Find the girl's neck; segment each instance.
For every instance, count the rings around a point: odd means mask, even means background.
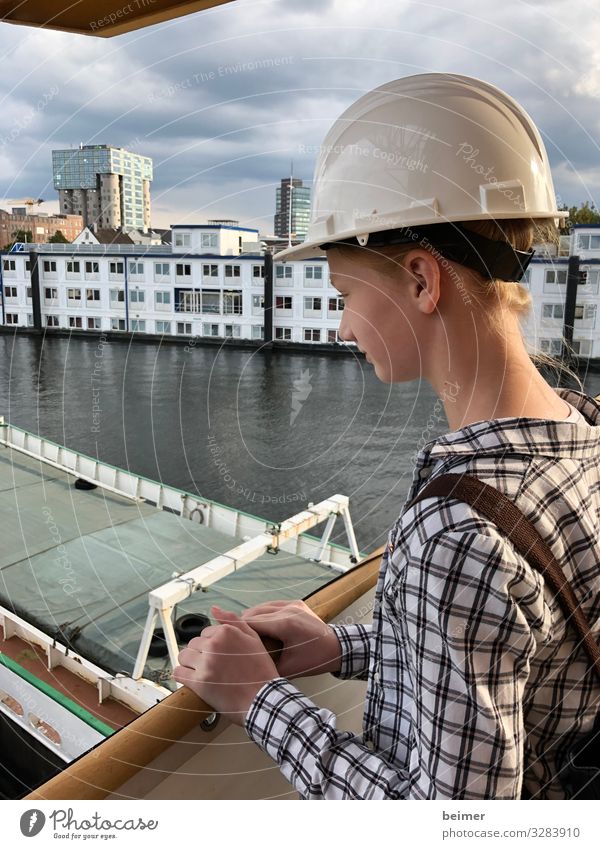
[[[502,398],[496,404],[474,403],[470,404],[467,409],[456,411],[446,403],[444,405],[449,424],[451,430],[457,430],[475,422],[504,418],[521,417],[562,421],[568,418],[571,412],[569,406],[565,400],[560,398],[552,388],[548,386],[549,391],[555,397],[537,396],[531,396],[526,399],[520,397],[512,399]]]
[[[452,373],[447,373],[432,385],[442,401],[451,430],[457,430],[476,421],[513,417],[543,418],[560,421],[566,419],[570,413],[569,406],[544,379],[530,359],[520,339],[512,348],[511,353],[490,349],[477,360],[465,358],[462,362],[455,360],[456,367]],[[473,375],[473,362],[477,362],[477,374]]]

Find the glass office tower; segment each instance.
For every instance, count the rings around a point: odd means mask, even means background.
[[[302,241],[306,238],[310,215],[310,195],[311,191],[309,187],[304,187],[301,179],[288,177],[281,180],[281,186],[276,189],[276,210],[274,218],[274,235],[287,239]]]
[[[54,185],[59,194],[60,208],[61,213],[82,215],[85,226],[101,228],[122,228],[146,231],[151,227],[150,204],[150,183],[153,177],[152,159],[120,148],[103,145],[82,145],[78,148],[52,151]]]

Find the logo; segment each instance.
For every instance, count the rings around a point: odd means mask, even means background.
[[[20,825],[21,831],[24,836],[33,837],[40,833],[44,826],[46,817],[40,809],[30,809],[22,814],[20,821]]]

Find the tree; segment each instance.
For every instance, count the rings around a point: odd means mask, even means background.
[[[33,243],[33,236],[32,231],[28,230],[17,230],[12,233],[13,240],[7,245],[4,248],[5,251],[9,251],[15,243]]]
[[[69,240],[66,238],[61,230],[57,230],[54,235],[49,238],[48,241],[50,243],[69,243]]]
[[[587,201],[578,207],[574,206],[568,207],[566,205],[558,208],[562,211],[568,211],[569,215],[564,221],[560,230],[561,234],[568,234],[573,226],[579,224],[600,224],[600,213],[593,202],[591,204]]]

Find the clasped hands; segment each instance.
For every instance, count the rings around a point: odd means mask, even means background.
[[[178,683],[186,685],[218,712],[226,716],[235,724],[243,726],[246,716],[258,692],[267,683],[277,677],[293,678],[303,675],[312,675],[339,670],[341,661],[341,646],[335,633],[303,601],[271,601],[251,608],[239,615],[215,606],[211,608],[212,617],[220,624],[208,626],[179,653],[179,665],[175,667],[173,677]],[[276,666],[260,639],[264,636],[279,640],[283,647]]]

